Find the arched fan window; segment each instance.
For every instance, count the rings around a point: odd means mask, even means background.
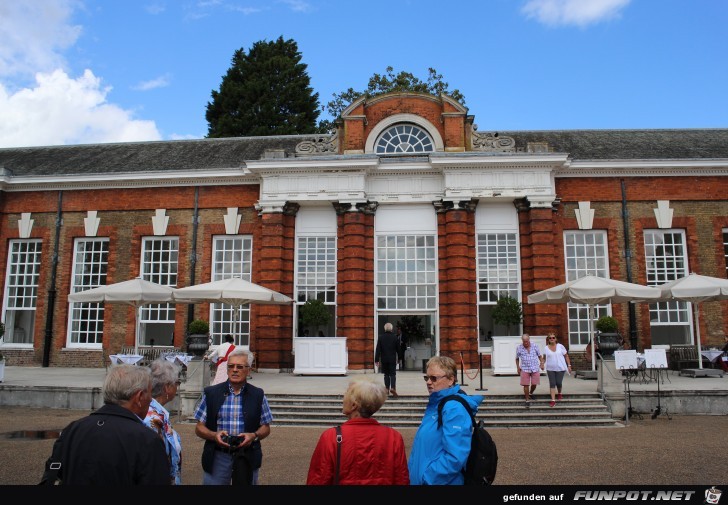
[[[412,124],[398,124],[389,128],[382,133],[375,144],[375,153],[380,154],[403,153],[415,153],[430,152],[434,151],[434,147],[432,139],[424,130],[417,126]]]

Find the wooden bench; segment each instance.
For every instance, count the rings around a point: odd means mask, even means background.
[[[687,368],[694,368],[699,367],[699,359],[696,346],[692,344],[674,344],[670,346],[670,369],[678,371]],[[711,368],[712,364],[707,358],[700,356],[703,366],[704,367]]]
[[[148,366],[155,360],[159,358],[164,354],[171,352],[175,352],[177,353],[181,352],[181,348],[171,347],[153,347],[141,347],[137,349],[136,353],[143,356],[143,359],[136,364],[143,366]],[[135,354],[134,346],[123,346],[120,354]]]

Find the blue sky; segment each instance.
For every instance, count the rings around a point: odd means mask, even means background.
[[[622,129],[641,128],[728,128],[728,2],[717,0],[472,0],[443,2],[431,0],[29,0],[0,0],[0,147],[201,138],[207,134],[206,105],[229,67],[235,49],[247,50],[258,40],[295,39],[322,106],[346,88],[364,89],[370,76],[391,66],[426,79],[428,67],[435,68],[452,88],[461,90],[480,130]]]

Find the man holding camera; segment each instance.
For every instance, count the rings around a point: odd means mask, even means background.
[[[198,422],[195,428],[196,435],[205,440],[202,456],[203,478],[202,485],[257,485],[259,469],[262,461],[262,453],[260,441],[270,434],[270,423],[274,420],[263,390],[246,382],[254,359],[250,351],[239,348],[229,353],[226,364],[228,377],[227,381],[205,388],[202,399],[194,415]]]

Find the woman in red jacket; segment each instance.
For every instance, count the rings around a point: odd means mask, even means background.
[[[307,485],[409,485],[409,477],[404,444],[401,434],[392,428],[382,425],[370,416],[377,412],[387,399],[387,390],[383,385],[361,379],[351,382],[344,396],[342,412],[348,419],[341,427],[341,441],[340,460],[337,461],[337,437],[336,428],[330,428],[323,432],[312,455],[307,480]],[[337,470],[338,461],[338,482],[336,478]]]

